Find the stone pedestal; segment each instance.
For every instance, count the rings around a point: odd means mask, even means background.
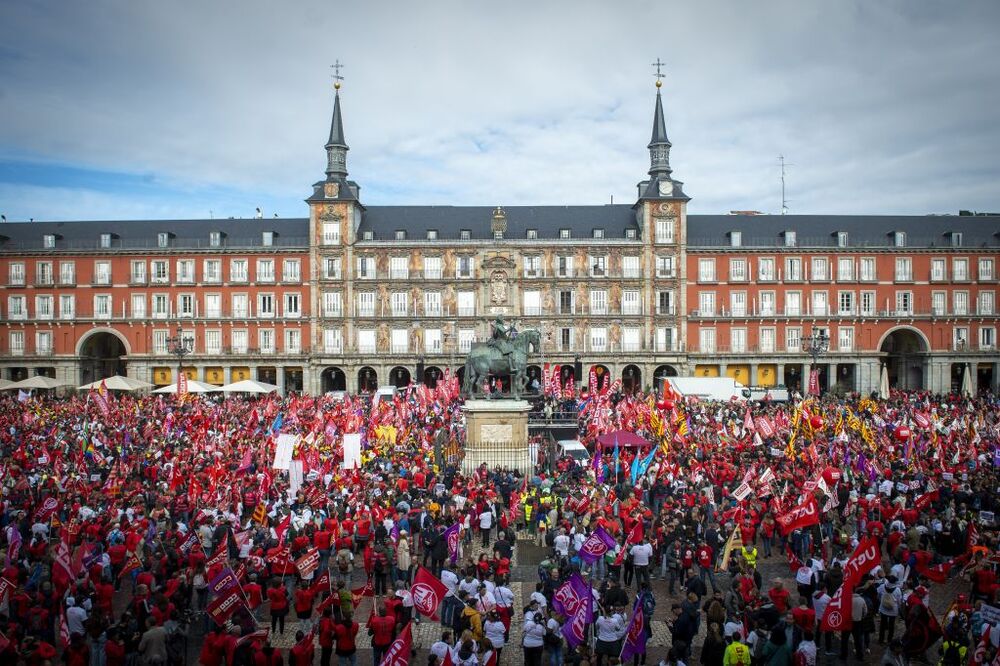
[[[534,463],[529,453],[528,436],[528,413],[531,407],[527,401],[507,399],[489,400],[468,400],[463,407],[466,419],[466,442],[462,473],[470,473],[484,463],[490,468],[497,466],[520,470],[523,474],[532,474]]]

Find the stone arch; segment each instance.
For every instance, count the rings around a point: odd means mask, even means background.
[[[81,356],[85,344],[89,339],[95,335],[102,333],[110,334],[117,338],[121,343],[125,350],[125,355],[128,356],[132,354],[131,347],[126,336],[114,328],[108,327],[96,327],[87,331],[78,339],[75,352],[77,356]]]
[[[919,350],[919,353],[929,353],[931,349],[930,342],[924,333],[919,329],[915,327],[907,325],[898,325],[886,331],[880,339],[877,348],[882,351],[888,340],[895,337],[899,332],[906,331],[915,334],[915,336],[922,344],[922,349]]]
[[[332,391],[347,391],[347,381],[346,374],[340,367],[328,367],[323,370],[321,374],[321,388],[324,393]]]
[[[86,384],[116,375],[126,375],[126,358],[130,351],[127,339],[116,330],[108,328],[100,328],[89,331],[78,341],[77,354],[80,359],[81,381]]]

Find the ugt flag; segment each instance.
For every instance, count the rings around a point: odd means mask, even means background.
[[[456,523],[445,530],[443,534],[448,547],[449,557],[451,564],[457,563],[459,549],[460,527],[459,523]]]
[[[588,602],[592,602],[593,594],[590,584],[585,581],[579,573],[574,573],[564,584],[557,589],[553,597],[553,606],[557,612],[568,618],[575,617],[582,608],[586,610],[586,623],[593,621],[592,612],[592,603],[588,605]]]
[[[602,527],[598,526],[595,530],[586,540],[581,547],[579,553],[580,559],[587,563],[591,564],[596,561],[601,557],[610,549],[615,547],[616,542],[612,536],[608,533]]]
[[[447,588],[444,583],[425,568],[418,565],[411,591],[414,607],[419,613],[436,621],[439,619],[437,613],[438,607],[447,593]]]
[[[626,632],[620,657],[620,662],[625,663],[634,656],[638,655],[642,655],[646,653],[647,633],[645,629],[645,622],[643,604],[642,605],[643,597],[642,596],[634,603],[633,613]]]

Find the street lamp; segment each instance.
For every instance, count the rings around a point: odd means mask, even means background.
[[[810,335],[802,340],[802,350],[811,355],[812,361],[810,368],[810,378],[818,365],[818,357],[829,350],[830,339],[825,330],[813,327]]]
[[[194,343],[194,338],[191,336],[184,336],[182,328],[179,325],[175,335],[167,338],[167,349],[169,353],[177,356],[178,360],[178,381],[183,370],[183,358],[187,355],[193,353]]]

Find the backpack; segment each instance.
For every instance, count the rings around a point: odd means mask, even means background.
[[[337,562],[338,570],[342,573],[348,573],[351,567],[350,552],[343,548],[337,555]]]
[[[898,604],[894,594],[886,589],[881,595],[879,611],[881,614],[892,616],[898,614]]]
[[[561,647],[562,643],[562,638],[557,634],[547,627],[543,638],[543,642],[546,647],[552,648]]]
[[[943,645],[943,655],[940,663],[944,666],[961,666],[962,660],[960,646],[956,641],[946,641]]]
[[[764,658],[767,640],[758,631],[757,638],[752,651],[752,656],[754,660],[759,661]]]

